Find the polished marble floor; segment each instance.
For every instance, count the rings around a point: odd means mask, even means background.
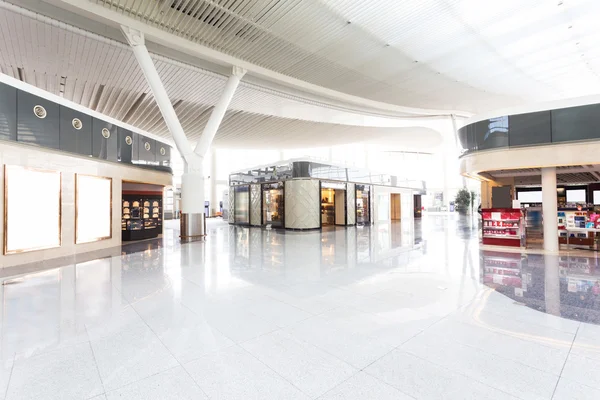
[[[534,256],[479,250],[477,219],[431,214],[414,226],[395,224],[311,232],[284,232],[233,227],[211,220],[207,243],[178,244],[175,230],[167,229],[162,243],[151,243],[115,256],[5,279],[1,292],[0,398],[13,399],[525,399],[600,399],[600,329],[594,285],[598,275],[595,258]]]

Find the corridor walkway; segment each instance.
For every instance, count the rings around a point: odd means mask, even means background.
[[[597,259],[572,259],[565,257],[546,262],[545,257],[479,251],[477,221],[442,215],[425,217],[411,230],[397,224],[313,232],[284,232],[211,224],[207,242],[178,245],[175,231],[168,229],[162,243],[115,256],[6,279],[1,289],[0,398],[12,399],[423,399],[600,399],[600,322],[593,288]]]

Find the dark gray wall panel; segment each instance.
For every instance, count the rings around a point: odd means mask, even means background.
[[[600,139],[600,105],[594,104],[590,105],[560,109],[551,111],[552,121],[552,141],[557,142],[594,139]]]
[[[92,118],[88,115],[69,108],[68,107],[60,106],[60,126],[59,133],[61,150],[88,156],[92,155],[92,138],[91,134],[92,126]],[[73,120],[78,118],[81,122],[81,129],[76,129],[73,125]]]
[[[92,118],[92,152],[93,156],[104,160],[113,161],[118,161],[118,149],[119,139],[117,126],[96,118]],[[102,132],[105,127],[108,131],[109,135],[108,139],[104,137]]]
[[[16,140],[17,136],[17,89],[13,87],[0,83],[0,140]]]
[[[132,161],[138,161],[139,159],[139,155],[140,141],[141,135],[133,132],[131,134],[133,139],[132,152]]]
[[[171,147],[161,142],[156,141],[156,159],[160,164],[161,165],[166,166],[170,166],[170,162],[169,164],[170,159]],[[165,151],[161,151],[162,148]]]
[[[457,134],[461,148],[466,151],[471,149],[470,148],[468,138],[468,130],[469,126],[465,126],[457,130],[459,131],[457,133]]]
[[[56,149],[60,149],[59,132],[59,105],[23,91],[18,90],[17,95],[17,141],[33,145]],[[39,118],[35,115],[33,110],[36,105],[40,105],[45,109],[47,114],[45,118]]]
[[[478,150],[492,149],[495,148],[508,147],[509,143],[508,136],[508,119],[507,115],[502,117],[492,118],[488,120],[481,121],[474,124],[475,130],[475,140]]]
[[[125,163],[131,163],[132,159],[133,151],[133,144],[127,144],[127,136],[133,141],[133,133],[125,128],[118,127],[118,147],[119,161]]]
[[[551,143],[551,115],[550,111],[544,111],[524,114],[515,115],[509,116],[509,146],[522,146]]]
[[[492,208],[512,208],[511,186],[503,186],[501,187],[492,187]]]
[[[156,141],[141,135],[139,135],[139,150],[138,148],[139,154],[138,159],[141,161],[151,162],[155,162],[156,158],[155,154],[156,150]],[[146,149],[146,142],[149,146],[149,150]]]

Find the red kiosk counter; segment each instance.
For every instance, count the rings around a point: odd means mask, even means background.
[[[523,221],[523,214],[521,209],[505,208],[492,208],[490,209],[482,209],[482,243],[486,245],[521,247],[522,240],[524,236]]]

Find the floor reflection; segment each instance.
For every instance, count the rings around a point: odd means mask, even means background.
[[[600,264],[597,258],[581,256],[567,256],[509,253],[486,251],[482,251],[480,257],[483,283],[501,293],[527,306],[540,311],[580,321],[600,324]]]
[[[553,391],[568,393],[600,386],[594,373],[579,377],[571,372],[582,363],[581,358],[600,360],[600,327],[557,317],[562,316],[597,323],[596,262],[582,257],[548,257],[480,251],[476,218],[453,215],[429,215],[409,227],[397,223],[306,232],[290,232],[233,226],[209,220],[207,242],[178,244],[177,231],[168,227],[162,239],[130,246],[117,255],[6,279],[1,287],[0,391],[9,399],[34,398],[85,399],[106,393],[106,398],[218,398],[244,399],[345,398],[344,393],[364,398],[527,398],[559,399]],[[570,376],[564,383],[558,383],[560,374]],[[573,388],[572,379],[579,379],[581,386]],[[551,315],[521,306],[516,301]]]

